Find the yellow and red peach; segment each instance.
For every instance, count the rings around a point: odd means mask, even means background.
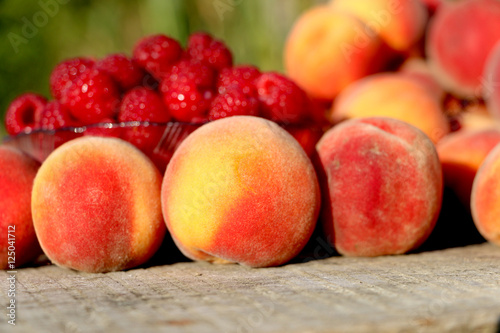
[[[437,145],[438,154],[442,165],[445,183],[450,188],[454,191],[457,196],[466,207],[470,207],[470,198],[473,181],[477,171],[488,154],[500,141],[500,129],[492,129],[473,130],[460,130],[444,137]]]
[[[322,5],[310,9],[301,15],[294,25],[288,36],[284,51],[284,65],[289,76],[313,98],[331,100],[345,87],[353,81],[379,70],[385,61],[380,38],[360,20],[350,14],[333,9],[332,6]]]
[[[39,167],[39,163],[19,150],[6,146],[0,146],[0,269],[14,269],[27,263],[35,259],[42,253],[34,230],[31,213],[31,194],[34,178]]]
[[[453,1],[444,2],[438,9],[430,23],[426,49],[428,58],[437,78],[446,89],[461,97],[470,98],[480,97],[483,83],[481,79],[487,58],[495,43],[500,40],[500,2],[496,0],[464,0],[462,1]]]
[[[439,103],[434,94],[416,80],[397,73],[380,73],[363,78],[355,82],[341,92],[334,102],[330,118],[333,123],[337,123],[347,119],[365,117],[388,117],[398,119],[413,125],[425,132],[435,143],[442,137],[450,131],[449,123]]]
[[[321,219],[326,236],[339,253],[348,256],[375,256],[405,253],[420,246],[433,230],[441,208],[443,186],[441,166],[433,143],[424,133],[415,127],[406,123],[392,118],[374,117],[347,120],[327,131],[317,145],[319,161],[319,176],[323,199]]]
[[[363,21],[366,26],[377,34],[393,49],[399,51],[407,51],[419,41],[423,34],[425,29],[428,17],[426,8],[417,0],[331,0],[330,5],[337,10],[349,13]]]
[[[500,177],[498,177],[500,170],[500,145],[497,145],[488,155],[483,162],[478,170],[473,182],[470,205],[474,223],[482,236],[487,240],[499,246],[500,246],[500,221],[499,217],[500,211]]]
[[[260,118],[248,116],[234,116],[205,124],[184,140],[175,152],[167,168],[162,185],[162,206],[164,218],[171,235],[180,250],[190,259],[220,263],[231,262],[253,267],[277,266],[286,263],[298,254],[308,241],[315,227],[320,202],[319,187],[312,163],[298,143],[290,134],[273,122]]]
[[[41,246],[48,258],[57,265],[87,272],[104,272],[128,269],[139,265],[147,261],[159,247],[164,237],[166,229],[161,212],[161,175],[153,164],[145,155],[132,145],[120,139],[86,136],[64,144],[52,152],[41,166],[34,181],[32,196],[32,209],[34,226]]]

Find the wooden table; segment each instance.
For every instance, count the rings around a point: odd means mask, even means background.
[[[90,332],[297,332],[500,332],[500,248],[487,243],[405,255],[373,258],[349,258],[337,256],[315,260],[303,256],[295,262],[278,268],[253,269],[236,265],[214,265],[206,263],[182,262],[103,274],[80,273],[50,265],[39,267],[18,269],[16,274],[16,326],[8,325],[7,308],[3,307],[0,323],[0,332]],[[8,305],[9,273],[0,271],[1,305]],[[329,249],[318,239],[315,255],[319,257],[328,253]]]

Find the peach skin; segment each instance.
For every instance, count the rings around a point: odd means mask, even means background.
[[[216,263],[236,263],[253,267],[264,267],[282,265],[296,256],[306,244],[314,229],[319,211],[320,198],[317,178],[311,162],[304,151],[292,136],[276,124],[265,119],[249,116],[233,116],[208,123],[193,132],[176,150],[167,168],[162,185],[162,206],[164,218],[171,235],[180,250],[189,258]]]
[[[443,187],[441,166],[433,143],[423,132],[408,123],[393,118],[374,117],[347,120],[327,131],[317,145],[319,160],[319,176],[323,199],[321,219],[325,234],[340,254],[348,256],[379,256],[405,253],[420,246],[431,233],[435,225],[441,208]]]
[[[6,146],[0,146],[0,269],[10,269],[12,270],[33,260],[41,254],[41,249],[38,242],[33,225],[31,213],[31,193],[34,179],[40,164],[33,159],[19,150]]]
[[[32,206],[34,226],[42,248],[51,261],[60,266],[87,272],[105,272],[121,270],[135,267],[147,261],[158,249],[164,237],[166,229],[162,218],[160,197],[161,183],[161,175],[151,161],[145,155],[132,145],[120,139],[89,136],[85,136],[66,143],[53,151],[43,163],[35,179],[32,194]]]

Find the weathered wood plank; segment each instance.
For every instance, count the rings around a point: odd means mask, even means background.
[[[389,332],[432,332],[457,331],[500,332],[500,248],[485,244],[407,255],[372,258],[353,258],[337,257],[287,265],[279,268],[252,269],[236,265],[216,265],[188,262],[103,274],[80,273],[52,266],[18,269],[16,275],[16,327],[9,325],[7,315],[1,315],[0,332],[151,332]],[[8,305],[8,272],[0,272],[1,304]]]

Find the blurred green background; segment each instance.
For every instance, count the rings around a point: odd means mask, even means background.
[[[297,17],[307,8],[327,0],[103,0],[0,0],[0,113],[1,117],[0,136],[5,135],[4,114],[10,102],[19,94],[29,91],[38,92],[50,98],[48,82],[51,70],[62,59],[79,56],[92,56],[98,58],[110,53],[124,52],[130,56],[132,47],[139,38],[149,34],[163,33],[178,39],[184,46],[189,33],[204,30],[225,41],[233,52],[235,64],[251,63],[264,70],[283,71],[282,52],[286,37]]]

